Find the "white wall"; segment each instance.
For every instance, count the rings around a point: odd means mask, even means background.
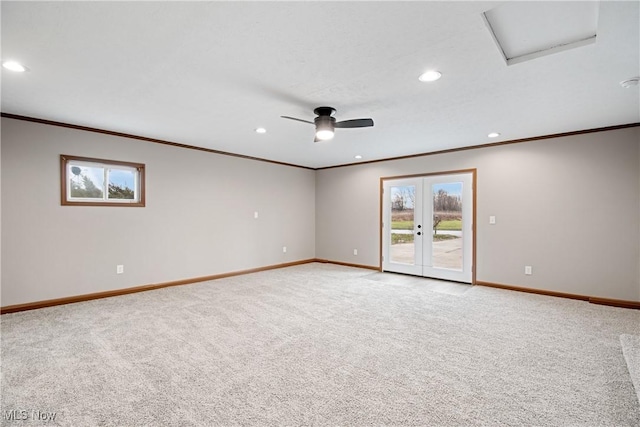
[[[379,267],[379,178],[383,177],[477,168],[477,280],[510,285],[598,297],[640,301],[640,127],[623,129],[400,160],[320,170],[316,177],[316,256],[324,259]],[[524,265],[532,265],[534,275],[524,276]],[[497,225],[488,225],[489,215],[496,215]],[[358,256],[353,255],[353,248],[358,248]]]
[[[24,303],[198,277],[313,258],[315,254],[315,171],[94,133],[2,118],[2,252],[2,306]],[[142,163],[146,164],[147,195],[145,208],[60,206],[59,154],[74,155]],[[124,264],[125,274],[116,275],[116,264]],[[259,212],[259,219],[253,219],[254,210]],[[288,251],[283,255],[282,248],[286,244]]]

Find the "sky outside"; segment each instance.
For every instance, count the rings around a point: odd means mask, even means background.
[[[109,175],[110,183],[114,184],[123,188],[128,188],[134,191],[134,172],[120,169],[111,169]],[[104,187],[104,168],[81,166],[81,175],[85,175],[93,182],[96,187],[100,188]],[[72,167],[78,165],[69,165]]]
[[[128,188],[132,190],[134,189],[134,174],[132,171],[113,169],[111,169],[109,175],[110,183],[114,184],[123,188]]]
[[[462,192],[462,182],[451,182],[453,183],[448,183],[434,184],[432,188],[433,194],[437,193],[441,189],[442,189],[452,196],[460,196],[461,198]]]
[[[404,202],[404,209],[414,209],[413,203],[415,196],[416,187],[412,185],[408,185],[406,186],[393,186],[390,188],[391,194],[391,200],[395,200],[399,197],[403,198]],[[411,194],[414,197],[406,197]]]

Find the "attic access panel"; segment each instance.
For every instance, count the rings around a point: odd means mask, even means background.
[[[483,18],[507,65],[511,65],[539,57],[590,44],[595,43],[598,19],[599,1],[541,2],[517,2],[506,3],[483,13]]]

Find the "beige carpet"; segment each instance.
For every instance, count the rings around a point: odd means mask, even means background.
[[[640,404],[640,336],[624,334],[620,336],[621,343],[623,352],[631,378],[633,384]],[[640,332],[640,324],[638,324],[638,332]]]
[[[530,426],[639,426],[640,409],[620,344],[620,335],[637,333],[640,311],[593,305],[583,302],[488,288],[446,284],[325,264],[312,264],[89,302],[0,316],[2,425],[127,426],[329,425]],[[32,419],[40,413],[56,413],[56,419],[47,423]],[[29,417],[25,422],[6,419],[22,411]]]

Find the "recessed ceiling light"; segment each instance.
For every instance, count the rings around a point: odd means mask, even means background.
[[[419,80],[423,82],[432,82],[437,80],[441,78],[442,74],[440,72],[433,70],[431,70],[424,73],[419,76]]]
[[[493,132],[486,135],[490,138],[495,138],[501,135],[502,134],[495,132]]]
[[[258,127],[260,128],[256,128],[255,131],[257,133],[262,134],[266,133],[266,129],[262,127]]]
[[[362,156],[361,155],[358,155],[354,156],[354,158],[360,160],[358,159],[362,159]]]
[[[27,68],[21,64],[15,61],[6,61],[2,63],[2,66],[7,69],[16,72],[23,72],[27,70]]]

